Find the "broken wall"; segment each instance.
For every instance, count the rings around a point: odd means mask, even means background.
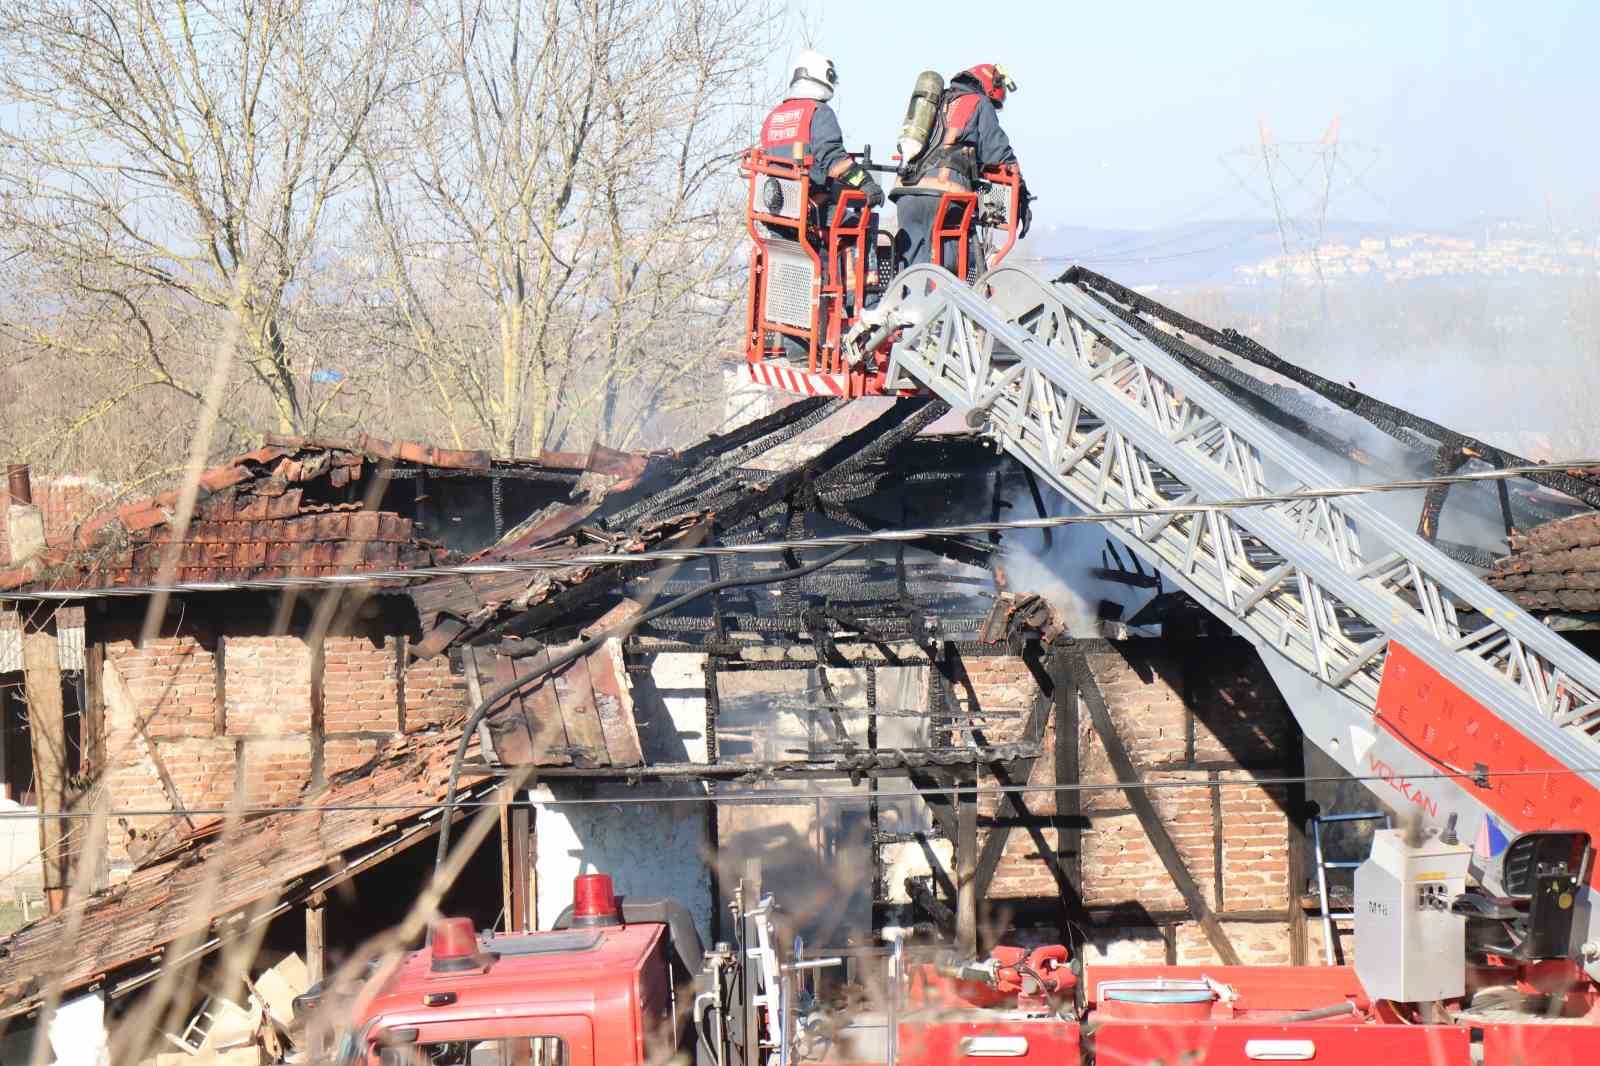
[[[405,662],[406,636],[372,624],[326,636],[317,647],[301,632],[258,636],[236,617],[191,610],[171,613],[157,637],[140,641],[137,619],[93,620],[94,639],[103,643],[104,776],[113,810],[209,810],[226,807],[240,791],[249,806],[290,804],[315,782],[364,763],[395,733],[423,728],[466,710],[465,686],[443,657],[418,663]],[[107,846],[114,876],[125,872],[143,855],[159,848],[170,823],[165,816],[120,817]],[[212,815],[193,815],[196,825]]]
[[[1296,921],[1300,885],[1291,890],[1295,798],[1281,786],[1256,782],[1299,772],[1297,727],[1252,648],[1232,639],[1196,641],[1136,640],[1100,645],[1086,658],[1140,778],[1159,785],[1147,792],[1184,863],[1245,963],[1291,962],[1304,923]],[[1075,744],[1058,744],[1054,713],[1048,719],[1027,781],[1002,781],[986,769],[979,779],[979,849],[996,832],[1007,838],[986,886],[980,876],[986,938],[1022,927],[1023,938],[1085,937],[1089,959],[1123,962],[1215,963],[1218,959],[1121,788],[1087,710],[1072,705],[1068,717],[1075,726]],[[988,743],[1021,740],[1029,709],[1048,697],[1041,666],[1014,655],[962,656],[954,687],[958,705],[996,714],[984,731]],[[932,873],[928,855],[936,856],[940,881],[954,884],[950,842],[933,839],[886,848],[887,891],[892,902],[907,898],[895,880]],[[1088,927],[1068,930],[1060,886],[1078,886]],[[995,785],[1024,783],[1040,787],[1022,794],[1023,816],[1002,809]],[[1077,755],[1077,766],[1057,771],[1056,754]],[[1081,781],[1081,792],[1054,789]]]

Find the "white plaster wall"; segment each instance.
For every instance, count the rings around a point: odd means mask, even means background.
[[[14,902],[12,897],[18,894],[35,895],[42,892],[43,881],[38,824],[34,819],[25,817],[0,817],[0,902]],[[36,813],[36,808],[24,807],[9,799],[0,799],[0,810],[10,815]]]
[[[684,795],[697,786],[601,785],[589,790],[586,799],[616,798],[619,802],[566,805],[551,801],[578,797],[578,786],[567,786],[556,792],[543,785],[529,792],[535,805],[536,859],[536,915],[539,928],[548,930],[571,900],[572,881],[579,873],[600,872],[611,874],[618,893],[629,897],[673,897],[688,906],[704,942],[710,944],[712,900],[705,803],[695,802],[637,802],[665,795]]]

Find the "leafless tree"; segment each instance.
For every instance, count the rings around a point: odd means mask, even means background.
[[[422,4],[420,71],[390,127],[368,129],[365,144],[375,269],[387,312],[414,356],[420,380],[457,442],[477,441],[503,454],[600,439],[617,446],[634,443],[649,416],[703,400],[720,351],[732,349],[741,292],[738,264],[743,245],[734,175],[737,151],[749,142],[754,89],[768,52],[769,5],[748,0],[434,0]]]
[[[4,242],[10,295],[0,307],[0,326],[40,405],[26,428],[13,425],[9,450],[37,458],[103,430],[107,453],[133,438],[158,438],[166,455],[182,453],[186,426],[203,398],[217,337],[237,314],[236,376],[221,416],[237,436],[263,421],[282,432],[307,431],[338,397],[340,383],[316,379],[314,354],[296,349],[296,306],[316,299],[317,275],[346,233],[341,207],[360,173],[356,148],[373,116],[396,90],[404,34],[412,24],[408,0],[0,0],[0,87],[6,111],[0,123],[0,242]]]

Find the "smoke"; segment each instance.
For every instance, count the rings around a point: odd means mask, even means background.
[[[1108,572],[1121,573],[1139,581],[1129,549],[1098,524],[1075,524],[1052,529],[1048,545],[1041,532],[1021,531],[1010,534],[1004,542],[1003,566],[1007,590],[1041,595],[1061,612],[1072,636],[1085,638],[1103,635],[1103,622],[1131,619],[1158,591],[1106,578]],[[1045,488],[1047,508],[1052,516],[1073,515],[1083,513],[1059,494]],[[1146,578],[1154,573],[1148,563],[1139,563]],[[1172,589],[1170,582],[1163,582],[1164,589]]]

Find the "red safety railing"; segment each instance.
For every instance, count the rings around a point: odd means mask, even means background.
[[[950,271],[963,280],[968,280],[972,241],[976,223],[1005,231],[1006,239],[1000,247],[988,253],[984,263],[977,264],[980,273],[999,266],[1017,242],[1021,205],[1021,173],[1013,163],[984,169],[981,180],[987,185],[1006,189],[1008,199],[1004,219],[987,220],[978,214],[983,192],[946,192],[941,194],[931,237],[934,263]],[[954,246],[953,263],[945,252]]]
[[[820,206],[813,198],[809,157],[799,160],[774,158],[754,149],[744,153],[740,170],[748,177],[747,228],[754,247],[750,270],[750,296],[745,357],[752,362],[785,357],[781,336],[791,337],[806,344],[808,371],[838,374],[846,370],[841,341],[849,320],[860,310],[866,297],[866,263],[873,222],[865,192],[846,188],[834,196],[827,219],[816,218]],[[774,235],[792,241],[805,252],[812,266],[812,305],[809,327],[773,320],[767,313],[765,280],[771,265],[766,242]],[[769,178],[793,183],[797,196],[797,218],[768,210],[764,198]]]

